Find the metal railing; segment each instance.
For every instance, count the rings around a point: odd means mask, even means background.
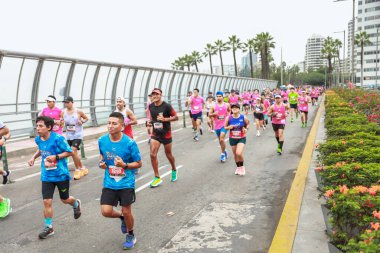
[[[58,101],[69,95],[73,97],[76,106],[83,109],[90,119],[86,126],[98,126],[103,124],[108,115],[115,107],[117,95],[126,97],[129,108],[134,111],[138,118],[144,117],[149,93],[155,86],[163,90],[164,100],[170,103],[179,112],[183,111],[187,91],[197,88],[205,95],[210,91],[214,93],[219,90],[229,90],[233,88],[241,90],[272,88],[276,86],[276,81],[190,72],[120,64],[45,55],[0,50],[0,119],[8,125],[14,136],[33,135],[37,116],[45,105],[45,98],[49,95],[55,95]]]

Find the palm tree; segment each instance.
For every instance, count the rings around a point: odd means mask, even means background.
[[[235,76],[238,76],[238,73],[236,59],[236,51],[239,49],[243,49],[244,51],[244,45],[236,35],[232,35],[232,36],[228,38],[230,40],[227,42],[229,46],[230,44],[231,50],[232,48],[234,62],[235,72]]]
[[[362,31],[355,35],[355,44],[360,46],[361,50],[361,56],[360,60],[361,66],[361,86],[363,86],[363,66],[364,50],[364,46],[365,46],[371,43],[369,39],[369,35],[364,31]]]
[[[265,79],[269,79],[269,56],[271,52],[271,48],[275,48],[275,42],[273,42],[273,38],[269,33],[265,32],[262,33],[258,34],[257,34],[255,38],[254,37],[255,43],[255,52],[260,54],[261,60],[262,70],[262,78]]]
[[[185,64],[182,57],[180,57],[174,61],[171,66],[173,68],[171,69],[178,70],[184,70]]]
[[[191,55],[185,54],[185,56],[181,57],[180,58],[181,62],[182,60],[185,67],[186,66],[188,71],[190,71],[190,66],[194,65],[193,64],[193,57]]]
[[[253,74],[253,66],[252,55],[255,48],[255,40],[253,39],[248,39],[246,43],[245,44],[245,49],[248,50],[249,54],[250,64],[251,77],[252,79],[254,75]]]
[[[331,85],[332,80],[331,76],[333,68],[332,64],[332,60],[336,55],[336,48],[333,40],[331,37],[327,37],[327,38],[324,42],[323,47],[321,51],[322,55],[323,58],[327,59],[328,63],[328,72],[327,70],[328,76],[328,83],[330,87]]]
[[[204,47],[205,52],[203,54],[204,57],[209,57],[210,69],[211,74],[213,74],[212,63],[212,55],[215,55],[217,51],[215,47],[211,44],[207,44],[205,48]]]
[[[225,51],[229,50],[230,49],[227,45],[227,43],[226,43],[221,40],[217,40],[215,43],[215,47],[218,53],[219,53],[221,65],[222,75],[224,75],[224,70],[222,56],[222,52]]]
[[[203,57],[201,53],[197,51],[193,51],[191,54],[192,60],[193,60],[193,64],[191,65],[194,65],[196,67],[196,71],[199,72],[198,65],[198,63],[202,63],[203,61]]]
[[[340,83],[341,71],[340,53],[340,50],[342,46],[342,42],[338,39],[336,39],[335,38],[334,43],[336,50],[336,55],[338,59],[338,66],[339,64],[338,73],[338,83]]]

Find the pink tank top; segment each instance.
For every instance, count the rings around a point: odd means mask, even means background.
[[[249,104],[250,98],[250,94],[248,93],[243,93],[242,96],[244,105],[245,104]]]
[[[253,94],[252,97],[252,105],[256,104],[256,99],[260,96],[257,94]]]
[[[217,102],[215,105],[215,112],[219,113],[214,117],[214,128],[217,130],[221,129],[224,125],[225,121],[225,119],[228,115],[227,106],[224,102],[222,106],[220,106]]]
[[[229,99],[229,103],[232,104],[238,103],[238,96],[234,95],[236,96],[230,96]]]
[[[299,108],[300,111],[303,111],[308,112],[308,104],[306,95],[305,97],[303,97],[302,96],[298,98]]]
[[[274,107],[273,111],[278,113],[276,115],[272,117],[272,123],[275,124],[286,124],[286,116],[285,107],[282,103],[280,107],[279,107],[275,104],[274,103]]]
[[[268,109],[270,106],[270,104],[269,99],[265,99],[264,102],[264,108],[265,106],[263,114],[266,115],[267,115],[268,111]]]
[[[204,103],[204,99],[202,97],[198,96],[199,97],[192,97],[191,109],[191,113],[194,114],[196,114],[202,112],[202,106]]]
[[[42,116],[46,116],[51,118],[55,120],[56,121],[61,120],[61,109],[55,107],[52,109],[48,108],[50,107],[46,107],[42,110],[41,115]],[[60,125],[60,124],[55,123],[52,130],[53,131],[57,133],[62,135],[62,128]]]

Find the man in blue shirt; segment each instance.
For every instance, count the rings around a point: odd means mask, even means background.
[[[135,141],[123,133],[124,125],[124,116],[118,112],[114,112],[110,114],[108,122],[108,131],[109,133],[99,138],[98,142],[100,153],[99,167],[105,170],[103,188],[101,198],[101,212],[104,217],[121,219],[121,230],[123,234],[127,233],[125,242],[122,247],[125,249],[132,249],[136,242],[136,238],[133,232],[134,220],[132,215],[131,206],[135,201],[135,170],[142,166],[141,156],[139,150]],[[121,212],[114,209],[119,203],[121,207]]]
[[[39,239],[44,239],[54,234],[52,222],[53,212],[52,205],[52,201],[56,185],[58,189],[61,201],[65,204],[73,205],[74,217],[77,220],[81,215],[81,201],[69,195],[70,178],[71,180],[66,157],[72,156],[72,150],[68,144],[64,137],[52,131],[54,125],[54,121],[51,117],[41,116],[36,119],[36,127],[38,135],[35,139],[35,141],[38,146],[38,150],[28,162],[29,166],[33,166],[36,158],[41,156],[41,170],[42,192],[44,207],[45,227],[39,235]]]

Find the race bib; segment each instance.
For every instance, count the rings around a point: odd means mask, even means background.
[[[66,128],[67,131],[70,132],[75,132],[76,130],[76,126],[74,125],[67,125]]]
[[[157,129],[163,129],[163,123],[161,122],[156,122],[154,123],[153,124],[154,128]]]
[[[194,106],[193,110],[194,109],[195,110],[199,110],[199,106]]]
[[[282,113],[277,113],[276,116],[277,119],[281,119],[282,115]]]
[[[53,129],[51,130],[55,131],[58,131],[60,127],[59,125],[53,125]]]
[[[256,112],[260,112],[260,108],[256,108]]]
[[[53,170],[57,169],[57,162],[58,161],[50,162],[46,160],[44,160],[45,169],[48,170]]]
[[[232,137],[236,137],[240,138],[241,136],[241,131],[231,131]]]
[[[225,118],[225,116],[223,115],[221,115],[216,118],[219,120],[224,120]]]
[[[109,166],[109,169],[108,169],[110,177],[118,181],[119,180],[126,176],[124,168],[119,167],[115,166]]]

